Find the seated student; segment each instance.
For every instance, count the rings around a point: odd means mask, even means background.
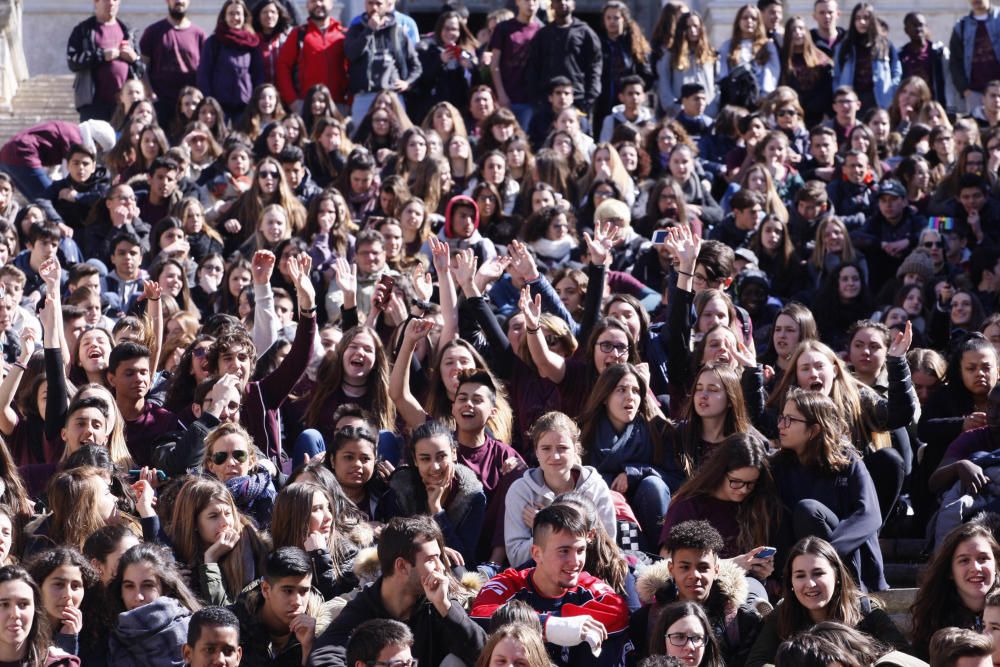
[[[519,664],[523,667],[547,667],[551,666],[542,635],[541,627],[533,610],[527,607],[526,611],[531,617],[499,623],[502,613],[495,614],[490,625],[494,627],[475,667],[488,667],[492,665]],[[512,606],[516,603],[509,603],[504,609]]]
[[[837,138],[836,133],[832,128],[822,125],[812,127],[809,133],[809,152],[803,159],[799,166],[799,171],[805,181],[817,180],[823,183],[829,183],[837,174]]]
[[[306,160],[302,148],[292,145],[288,145],[283,148],[277,157],[285,174],[289,188],[304,206],[308,207],[314,198],[323,191],[313,179],[310,171],[306,164]]]
[[[141,267],[141,263],[143,250],[139,238],[132,234],[125,232],[116,235],[110,242],[110,256],[111,268],[104,278],[104,292],[101,296],[103,302],[108,304],[109,315],[118,316],[134,311],[139,297],[143,292],[143,287],[147,274]]]
[[[226,374],[219,378],[209,378],[198,385],[191,407],[195,419],[185,427],[158,437],[153,445],[154,466],[170,475],[181,475],[203,466],[205,457],[205,439],[210,432],[221,424],[239,422],[242,396],[237,387],[237,379],[235,375]]]
[[[109,384],[115,395],[115,400],[124,418],[126,442],[134,462],[141,467],[153,465],[153,443],[159,435],[176,430],[180,424],[175,414],[146,399],[151,384],[150,371],[150,350],[144,346],[126,340],[112,349],[106,373]]]
[[[870,171],[867,154],[857,149],[848,149],[844,155],[844,162],[841,176],[830,181],[827,188],[831,209],[850,231],[858,230],[864,225],[875,206],[875,194],[872,186],[874,177]]]
[[[621,79],[618,83],[618,99],[620,104],[613,106],[609,115],[604,118],[598,142],[605,143],[611,142],[617,126],[626,124],[638,129],[654,118],[652,112],[646,104],[646,95],[644,83],[641,77],[637,75],[630,75]]]
[[[623,598],[617,594],[603,581],[583,571],[587,546],[587,523],[574,508],[564,505],[553,505],[539,511],[533,520],[531,555],[536,567],[521,570],[507,569],[486,583],[472,604],[471,617],[486,627],[495,611],[514,599],[526,602],[538,613],[543,623],[547,651],[554,664],[563,667],[570,665],[620,665],[624,659],[627,643],[628,608]]]
[[[357,665],[347,661],[349,636],[364,622],[373,619],[392,619],[405,623],[414,636],[412,655],[423,665],[438,665],[450,654],[467,665],[474,664],[486,640],[486,634],[481,627],[471,620],[451,591],[454,584],[447,572],[448,566],[443,559],[443,536],[437,524],[428,517],[419,516],[410,518],[395,517],[383,529],[378,542],[377,552],[381,575],[373,584],[364,588],[353,598],[324,632],[317,637],[309,661],[310,667],[345,667]]]
[[[686,521],[673,526],[664,545],[670,557],[644,570],[637,583],[640,593],[649,603],[633,615],[630,621],[630,635],[640,655],[660,653],[664,634],[654,631],[660,626],[665,605],[678,601],[693,602],[703,607],[709,619],[725,664],[734,667],[743,666],[760,630],[761,617],[748,597],[747,579],[743,570],[733,561],[720,559],[719,554],[725,545],[721,536],[707,521]],[[752,562],[773,571],[773,557],[766,559],[750,558]],[[757,585],[754,598],[767,599],[762,586]]]
[[[181,663],[182,649],[187,639],[188,624],[192,613],[201,609],[201,605],[186,584],[168,550],[152,543],[141,543],[131,548],[122,555],[116,576],[108,588],[108,601],[115,620],[111,631],[108,654],[108,664],[129,667],[171,667]]]
[[[27,327],[38,333],[44,332],[39,320],[28,308],[23,305],[26,282],[26,274],[11,263],[0,267],[0,285],[11,298],[14,306],[11,316],[10,328],[19,335]],[[76,343],[74,339],[69,347]]]
[[[906,190],[900,182],[893,178],[881,182],[876,189],[878,207],[859,230],[852,232],[851,239],[855,246],[865,253],[871,270],[869,281],[871,285],[881,285],[895,276],[896,271],[910,251],[917,246],[919,233],[927,226],[927,220],[909,205]]]
[[[861,103],[855,91],[848,85],[837,87],[833,94],[833,108],[834,118],[825,121],[823,125],[834,130],[839,149],[849,149],[849,138],[851,130],[858,124],[857,115],[861,108]]]
[[[131,186],[127,184],[118,184],[110,189],[107,195],[93,207],[84,227],[79,244],[86,257],[98,260],[109,267],[113,250],[113,239],[120,234],[130,234],[140,241],[143,250],[147,250],[149,246],[150,225],[141,220],[135,194]]]
[[[750,239],[755,232],[764,214],[765,198],[762,193],[745,188],[736,192],[729,201],[732,211],[721,222],[710,231],[708,238],[719,241],[734,249],[749,246]]]
[[[72,144],[66,159],[68,168],[66,177],[55,182],[46,190],[45,195],[61,218],[63,223],[76,232],[80,231],[92,207],[107,194],[110,182],[106,166],[98,163],[96,153],[91,149],[80,144]]]
[[[161,155],[153,160],[148,169],[148,189],[136,191],[137,201],[141,218],[155,225],[161,220],[169,215],[172,207],[179,201],[182,195],[178,187],[178,182],[181,171],[176,161]]]
[[[451,253],[468,248],[473,250],[481,266],[498,255],[494,243],[479,232],[480,218],[480,212],[479,207],[475,200],[465,195],[457,195],[448,202],[445,212],[445,222],[439,234],[439,238],[447,243]]]
[[[236,422],[231,421],[213,428],[204,438],[204,448],[203,471],[222,481],[233,496],[239,511],[254,519],[258,526],[265,527],[270,525],[276,492],[272,479],[271,463],[266,458],[258,459],[257,450],[249,433]]]
[[[17,666],[76,667],[81,663],[76,657],[68,654],[52,644],[51,639],[46,631],[45,609],[41,592],[38,585],[27,571],[17,565],[8,565],[0,568],[0,599],[5,603],[0,616],[0,620],[5,626],[5,631],[0,636],[0,650],[4,657],[4,664]]]
[[[367,667],[371,665],[390,665],[394,667],[416,667],[417,661],[412,658],[411,650],[414,644],[413,634],[408,626],[394,619],[374,619],[361,623],[353,632],[347,645],[346,667]]]
[[[992,663],[993,642],[991,638],[977,631],[950,627],[939,629],[933,636],[930,645],[929,666],[934,667],[990,667]]]
[[[696,143],[700,142],[702,137],[710,135],[715,121],[713,117],[705,113],[708,104],[705,87],[699,83],[687,83],[682,85],[679,97],[679,102],[681,109],[676,116],[676,120]],[[671,104],[670,100],[664,100],[663,104]]]
[[[256,582],[243,591],[231,609],[240,621],[240,643],[243,652],[242,667],[264,667],[270,665],[304,665],[312,650],[317,635],[326,628],[316,625],[321,616],[328,619],[329,615],[322,615],[325,605],[322,597],[312,589],[312,564],[307,554],[298,547],[281,547],[267,556],[263,579]]]
[[[982,627],[984,610],[988,596],[996,587],[997,562],[1000,557],[1000,549],[990,529],[983,524],[970,522],[955,528],[938,547],[933,557],[921,575],[919,588],[911,609],[913,654],[923,658],[929,654],[932,635],[937,629],[950,626],[978,630]]]
[[[678,601],[666,606],[655,628],[654,635],[650,642],[650,654],[639,664],[649,667],[658,656],[675,660],[677,665],[688,667],[721,667],[726,664],[723,659],[718,641],[712,629],[711,622],[700,604],[692,602]]]
[[[535,111],[531,119],[527,131],[533,150],[540,150],[553,128],[555,121],[564,110],[572,108],[574,104],[573,84],[567,77],[558,76],[551,79],[548,83],[548,106]],[[580,116],[581,133],[591,135],[590,123],[586,116]]]
[[[416,428],[411,435],[410,455],[413,465],[398,468],[389,479],[390,492],[379,508],[379,520],[386,521],[396,516],[413,516],[428,513],[442,529],[447,548],[458,552],[470,567],[476,564],[476,549],[480,536],[487,503],[482,484],[474,471],[457,461],[458,445],[451,431],[441,422],[432,420]]]
[[[885,611],[873,605],[870,599],[859,590],[850,572],[829,542],[816,537],[808,537],[801,540],[787,552],[783,575],[784,589],[787,593],[781,604],[765,619],[759,635],[746,661],[746,667],[757,667],[773,663],[780,643],[799,632],[805,631],[821,621],[839,621],[905,652],[910,651],[906,639]]]
[[[945,203],[945,213],[954,219],[954,227],[947,230],[963,239],[970,249],[980,245],[1000,245],[1000,202],[990,195],[990,187],[988,181],[978,174],[970,173],[963,175],[958,181],[957,196]]]
[[[243,653],[243,649],[240,643],[240,623],[235,614],[223,607],[204,607],[191,616],[188,626],[187,641],[182,648],[183,662],[191,667],[239,667]]]
[[[64,266],[68,264],[65,257],[60,257],[60,244],[63,237],[61,229],[57,224],[49,222],[33,224],[28,231],[27,249],[20,252],[10,264],[24,272],[25,280],[22,295],[36,302],[46,294],[45,284],[39,272],[40,267],[47,259],[54,258],[58,259]],[[66,281],[65,274],[62,279],[64,287]]]

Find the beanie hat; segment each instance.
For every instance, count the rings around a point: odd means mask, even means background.
[[[921,249],[917,249],[910,253],[904,260],[897,270],[896,275],[897,278],[902,278],[909,273],[919,274],[923,279],[925,283],[929,283],[933,278],[935,274],[933,261],[929,254]]]
[[[115,133],[111,125],[106,121],[91,119],[78,124],[81,136],[81,144],[90,151],[97,155],[98,150],[105,152],[110,150],[116,142],[116,138]]]
[[[474,211],[474,228],[477,229],[480,223],[480,213],[478,205],[476,201],[470,197],[465,195],[457,195],[449,201],[446,208],[445,217],[444,233],[446,238],[455,238],[452,226],[452,215],[454,207],[461,205],[471,207]]]

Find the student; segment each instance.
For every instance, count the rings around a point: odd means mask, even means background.
[[[517,10],[514,17],[500,23],[493,29],[488,46],[492,54],[490,69],[500,105],[511,109],[522,128],[528,129],[534,112],[534,101],[530,95],[532,74],[530,62],[527,57],[534,37],[544,24],[537,17],[538,6],[536,0],[518,0],[516,4]]]
[[[599,138],[599,143],[611,142],[617,126],[627,124],[637,128],[641,127],[652,119],[652,112],[646,104],[646,96],[643,79],[638,75],[634,74],[622,78],[618,84],[620,88],[618,95],[619,104],[611,107],[610,114],[604,118]]]
[[[6,663],[20,667],[75,667],[80,664],[78,659],[53,646],[45,629],[45,612],[40,589],[31,576],[22,567],[9,565],[0,569],[0,613],[0,622],[4,630],[0,633],[0,650]]]
[[[105,196],[110,185],[107,169],[103,166],[98,165],[96,152],[80,144],[72,144],[66,159],[68,172],[65,178],[53,182],[44,195],[50,202],[65,224],[76,232],[80,232],[90,210],[101,198]]]
[[[429,514],[441,528],[447,547],[459,553],[467,565],[474,566],[477,562],[477,549],[486,509],[486,499],[482,484],[474,471],[457,461],[458,444],[449,428],[439,421],[431,420],[416,428],[411,434],[410,459],[415,465],[398,468],[389,479],[390,492],[381,506],[379,519],[385,521],[397,516],[414,516],[420,514]]]
[[[732,210],[724,219],[709,232],[708,238],[721,242],[734,249],[748,246],[750,239],[756,231],[764,214],[765,197],[761,193],[748,189],[741,189],[734,194],[729,203]]]
[[[238,617],[240,624],[240,642],[243,654],[242,667],[263,667],[271,665],[304,665],[309,657],[318,634],[326,628],[316,626],[323,607],[322,597],[312,590],[312,565],[307,554],[300,547],[286,546],[274,550],[267,556],[263,579],[247,588],[230,608]]]
[[[719,554],[724,544],[721,536],[707,521],[685,521],[673,526],[664,544],[669,559],[644,570],[636,586],[649,599],[650,605],[635,613],[630,622],[631,636],[642,656],[660,654],[664,648],[663,639],[671,624],[668,605],[677,602],[692,603],[702,608],[709,619],[716,650],[726,665],[742,666],[760,630],[761,618],[754,605],[757,600],[767,601],[766,593],[760,584],[755,584],[750,598],[744,567],[752,567],[765,579],[773,570],[773,558],[755,558],[752,552],[733,560],[720,560]]]
[[[718,640],[714,634],[709,620],[701,606],[692,602],[675,602],[665,608],[657,625],[651,651],[651,656],[664,655],[675,660],[684,667],[720,667],[725,664],[722,658]]]
[[[717,116],[719,102],[716,82],[718,78],[719,60],[718,55],[712,46],[709,32],[705,27],[702,15],[693,11],[687,11],[677,19],[676,34],[683,35],[683,39],[675,39],[673,34],[669,35],[672,42],[669,49],[663,52],[656,61],[657,87],[660,108],[667,113],[676,112],[679,102],[688,96],[684,94],[685,89],[689,92],[700,86],[707,102],[707,113],[713,117]]]
[[[882,609],[873,605],[870,599],[859,590],[849,570],[830,543],[818,537],[808,537],[799,541],[788,551],[783,574],[783,582],[786,593],[783,603],[765,619],[761,632],[752,649],[746,663],[747,667],[757,667],[772,663],[780,643],[798,632],[805,631],[821,621],[839,621],[905,652],[909,651],[909,645],[888,614]]]
[[[947,627],[939,630],[932,636],[929,655],[929,666],[934,667],[989,667],[992,663],[991,659],[993,648],[991,638],[984,636],[981,632],[959,628]]]
[[[180,663],[191,614],[199,610],[202,606],[187,586],[168,550],[152,543],[143,543],[135,546],[124,553],[119,563],[117,574],[108,589],[108,602],[115,620],[111,632],[108,655],[109,664],[131,666],[171,667]]]
[[[738,8],[735,14],[730,38],[723,43],[720,49],[720,81],[726,77],[740,65],[747,65],[755,76],[761,97],[770,93],[777,87],[780,76],[780,57],[774,41],[768,38],[763,23],[760,10],[754,5],[747,4]]]
[[[1000,61],[1000,10],[987,1],[973,0],[969,2],[970,12],[955,22],[949,41],[949,49],[951,56],[949,63],[950,73],[956,90],[964,100],[964,110],[968,113],[980,105],[990,81],[995,80]],[[981,58],[977,61],[973,57],[976,47],[980,48]]]
[[[268,461],[257,462],[257,450],[249,433],[235,421],[229,421],[214,428],[204,436],[204,457],[201,470],[223,482],[232,495],[239,510],[254,520],[258,526],[266,527],[270,525],[276,494]]]
[[[851,238],[856,247],[866,254],[872,270],[869,280],[871,285],[881,285],[892,278],[910,251],[917,246],[918,235],[927,225],[926,218],[913,210],[909,205],[906,190],[900,182],[894,179],[881,181],[876,190],[878,207],[861,228],[853,232]]]
[[[473,601],[470,616],[484,626],[494,613],[512,600],[526,601],[544,622],[547,649],[555,665],[616,665],[623,659],[628,618],[628,610],[624,600],[604,582],[582,570],[586,550],[587,532],[586,523],[574,507],[553,505],[539,511],[534,520],[531,555],[536,567],[523,570],[508,569],[490,580]],[[591,651],[601,648],[598,656]]]
[[[42,593],[42,601],[48,620],[53,644],[71,655],[81,656],[80,636],[86,622],[89,636],[97,635],[89,627],[98,622],[96,618],[99,604],[98,576],[78,550],[70,548],[58,547],[36,554],[27,565],[28,570],[37,582]]]
[[[100,583],[106,587],[115,577],[122,554],[133,546],[141,543],[139,538],[127,525],[113,524],[99,529],[91,534],[84,543],[82,552],[89,561],[90,565],[99,576]]]
[[[537,622],[531,624],[520,621],[503,623],[492,631],[475,667],[488,667],[492,665],[521,663],[525,667],[551,667],[551,662],[548,656],[540,629]]]
[[[578,492],[590,498],[598,508],[597,514],[607,533],[614,539],[617,534],[614,506],[610,491],[600,474],[592,468],[581,464],[582,451],[579,428],[574,420],[559,412],[548,412],[536,419],[532,426],[530,437],[539,466],[530,469],[511,485],[505,501],[504,534],[508,562],[516,568],[529,563],[533,521],[538,511],[552,503],[557,495],[571,491]]]
[[[810,31],[813,42],[828,56],[832,58],[834,54],[834,50],[846,33],[844,29],[837,25],[840,15],[837,0],[815,0],[813,8],[813,18],[816,24]]]
[[[474,664],[486,640],[486,634],[479,625],[471,620],[452,592],[455,585],[447,573],[448,566],[443,560],[443,537],[437,524],[428,517],[395,517],[383,529],[377,547],[381,576],[352,599],[325,631],[317,637],[310,658],[311,667],[357,667],[357,662],[347,662],[349,637],[363,622],[373,619],[392,619],[405,623],[414,637],[411,655],[425,665],[438,665],[450,653],[467,664]]]
[[[873,186],[873,177],[870,171],[868,158],[866,154],[856,149],[850,149],[845,152],[841,178],[833,180],[828,184],[827,189],[832,211],[850,231],[858,230],[865,224],[877,200]]]
[[[346,667],[364,667],[374,664],[384,664],[399,667],[415,667],[417,661],[413,659],[411,651],[414,643],[413,633],[407,625],[392,619],[373,619],[361,623],[351,635],[346,648]]]
[[[188,626],[187,640],[182,649],[184,662],[191,667],[239,667],[243,653],[243,649],[240,643],[240,620],[228,609],[220,607],[204,607],[191,616]]]
[[[929,653],[933,633],[939,628],[951,626],[979,631],[983,624],[983,616],[987,595],[996,588],[997,563],[1000,558],[1000,548],[988,527],[971,521],[953,529],[938,547],[923,573],[917,593],[910,611],[912,616],[912,638],[914,655],[925,658]]]
[[[834,86],[852,86],[859,98],[860,110],[866,111],[872,108],[889,108],[900,81],[902,71],[897,52],[885,33],[873,6],[865,2],[860,2],[852,9],[849,27],[845,38],[839,43],[834,52]]]

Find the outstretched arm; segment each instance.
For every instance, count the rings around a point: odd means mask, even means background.
[[[439,294],[443,325],[438,345],[443,345],[458,337],[457,307],[456,309],[457,299],[454,280],[450,268],[450,251],[448,245],[432,236],[429,240],[431,248],[433,261],[439,283]]]
[[[398,355],[393,365],[390,377],[389,394],[399,413],[410,428],[415,428],[426,421],[428,417],[427,413],[413,395],[410,389],[410,368],[414,350],[418,341],[428,335],[434,323],[428,320],[414,318],[404,323],[403,338]]]

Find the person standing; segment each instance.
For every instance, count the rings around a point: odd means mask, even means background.
[[[552,0],[553,22],[539,30],[532,44],[532,53],[529,60],[536,74],[533,79],[537,88],[541,89],[557,76],[565,76],[573,83],[574,105],[589,115],[601,91],[602,65],[602,49],[599,37],[585,22],[573,16],[577,0]],[[543,99],[541,93],[535,98]]]
[[[351,115],[358,123],[365,115],[378,92],[388,90],[402,95],[422,74],[422,66],[416,53],[415,45],[406,34],[406,30],[396,21],[394,12],[389,9],[388,0],[365,0],[365,11],[360,22],[350,26],[346,37],[344,49],[349,63],[349,89],[353,96]]]
[[[950,57],[949,66],[955,89],[965,102],[965,111],[970,112],[981,104],[986,85],[993,80],[1000,79],[1000,8],[992,8],[990,0],[971,0],[969,14],[955,22],[949,44]]]
[[[197,73],[198,87],[204,95],[213,97],[220,102],[229,120],[237,120],[246,107],[256,86],[264,82],[263,56],[259,50],[260,39],[252,27],[249,9],[243,0],[226,0],[220,9],[214,34],[207,38],[203,47]]]
[[[532,41],[543,25],[536,15],[538,8],[538,0],[516,0],[517,12],[514,18],[499,23],[492,33],[488,47],[492,54],[490,67],[500,106],[510,108],[522,128],[528,128],[534,109],[533,101],[530,92],[530,78],[528,73],[531,63],[529,57]]]
[[[169,127],[176,108],[180,91],[183,87],[197,85],[197,72],[202,50],[207,35],[186,16],[191,0],[167,0],[168,13],[167,17],[147,27],[140,40],[140,50],[142,61],[146,66],[146,75],[149,86],[156,96],[155,107],[161,127]]]
[[[308,21],[292,31],[279,52],[276,71],[276,85],[283,102],[294,111],[300,112],[306,92],[314,85],[323,84],[327,86],[335,103],[345,103],[348,84],[347,70],[348,64],[345,55],[345,31],[340,22],[329,16],[332,6],[332,0],[309,0],[307,4]]]
[[[142,79],[144,69],[136,48],[136,34],[127,24],[117,19],[121,0],[94,0],[94,15],[74,26],[67,45],[67,60],[69,68],[75,75],[74,85],[75,103],[81,121],[93,119],[110,121],[115,109],[117,94],[127,79]]]

